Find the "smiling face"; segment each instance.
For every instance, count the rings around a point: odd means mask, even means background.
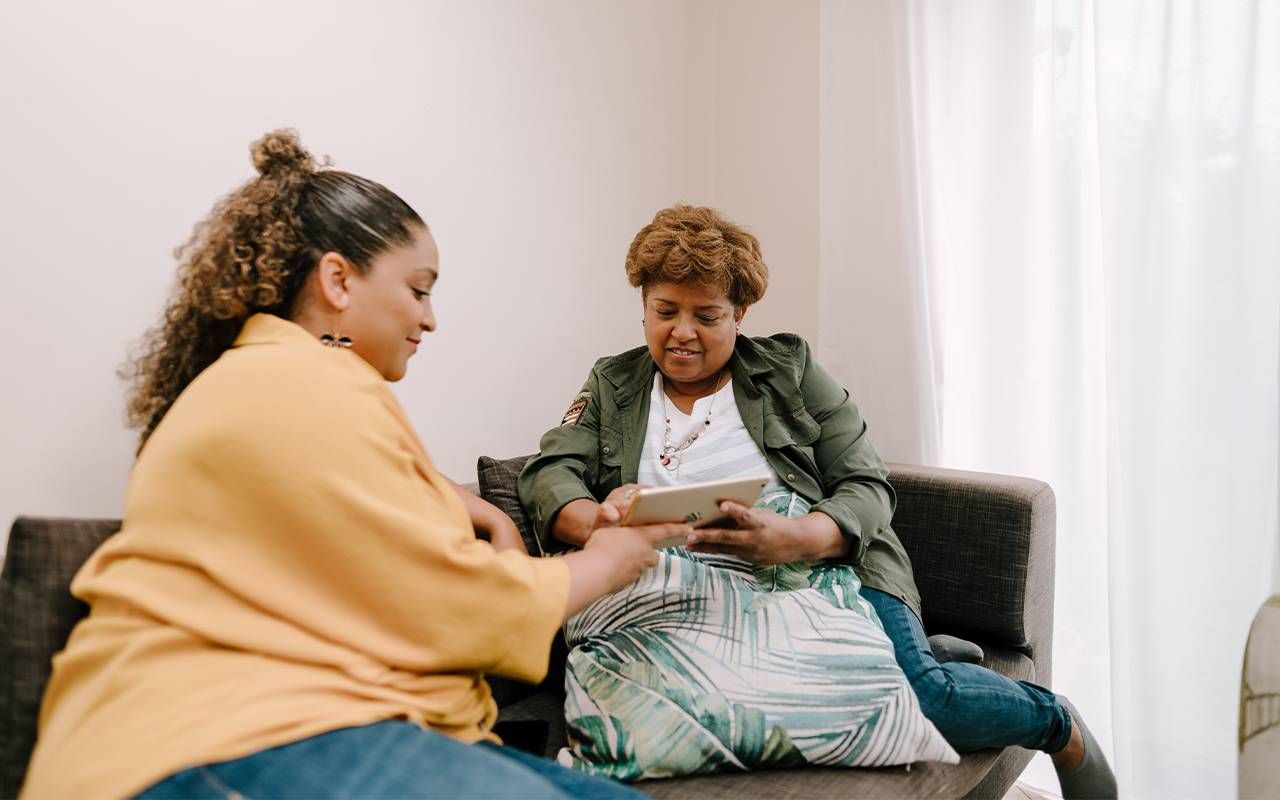
[[[684,395],[700,396],[711,392],[733,353],[739,323],[745,310],[738,312],[722,290],[700,283],[664,283],[647,286],[644,293],[644,326],[646,341],[651,356],[669,385]]]
[[[416,352],[424,334],[435,330],[437,325],[431,302],[431,293],[439,273],[439,258],[436,244],[430,232],[423,228],[410,245],[389,249],[374,258],[365,273],[350,272],[345,283],[349,301],[340,318],[340,332],[353,340],[351,350],[361,356],[389,381],[397,381],[405,376],[408,359]]]

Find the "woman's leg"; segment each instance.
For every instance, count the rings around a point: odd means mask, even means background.
[[[635,797],[637,793],[622,784],[574,773],[549,762],[542,762],[570,775],[532,766],[509,748],[467,744],[403,721],[387,721],[365,726],[337,730],[230,761],[185,770],[140,793],[139,798],[232,798],[241,797],[320,798],[356,797],[367,798],[545,798],[555,800],[576,797]]]
[[[864,587],[862,594],[874,606],[895,649],[896,658],[916,693],[925,716],[932,721],[946,740],[959,752],[1014,745],[1054,753],[1065,747],[1070,738],[1072,724],[1070,714],[1059,702],[1053,692],[1026,681],[1015,681],[976,664],[957,662],[939,664],[933,656],[920,621],[906,604],[891,595]]]

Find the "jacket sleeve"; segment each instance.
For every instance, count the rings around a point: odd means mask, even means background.
[[[591,488],[596,482],[599,471],[600,396],[598,368],[594,367],[561,424],[545,433],[540,440],[540,452],[525,465],[518,479],[517,490],[521,502],[530,516],[536,533],[546,550],[556,549],[550,526],[556,515],[567,503],[579,499],[596,499]],[[574,405],[586,401],[577,418],[573,416]]]
[[[895,494],[887,479],[888,471],[867,436],[868,426],[845,389],[813,359],[809,345],[801,340],[802,367],[800,388],[805,406],[820,426],[821,432],[814,446],[814,454],[823,487],[824,499],[814,505],[812,509],[826,514],[834,520],[850,544],[850,558],[855,564],[860,563],[871,541],[890,526],[896,503]]]

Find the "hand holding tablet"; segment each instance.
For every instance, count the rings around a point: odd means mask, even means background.
[[[718,507],[722,501],[733,501],[749,507],[753,505],[768,482],[768,476],[757,476],[699,483],[673,487],[647,487],[636,490],[621,524],[625,526],[634,526],[660,523],[683,522],[696,528],[729,519]],[[658,547],[672,546],[672,542],[659,542]],[[683,544],[682,540],[673,544]]]

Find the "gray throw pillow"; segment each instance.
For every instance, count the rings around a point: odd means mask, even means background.
[[[18,518],[11,529],[0,585],[0,785],[0,797],[17,797],[34,744],[39,710],[54,654],[63,649],[73,626],[88,613],[88,607],[69,593],[69,584],[86,559],[106,539],[120,529],[120,520]]]
[[[520,502],[517,491],[517,479],[526,462],[532,458],[531,454],[504,459],[481,456],[477,462],[477,476],[481,497],[507,514],[516,524],[524,541],[527,551],[532,555],[545,555],[544,550]]]

